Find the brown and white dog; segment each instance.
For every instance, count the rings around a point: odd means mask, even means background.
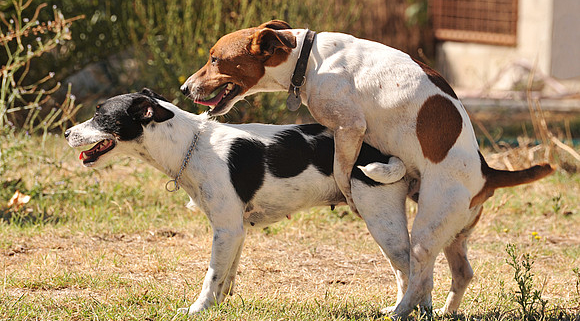
[[[430,311],[433,282],[433,267],[437,254],[443,249],[452,272],[452,285],[442,312],[451,312],[457,309],[473,273],[466,255],[466,240],[481,215],[482,203],[492,195],[495,189],[531,182],[553,173],[553,168],[548,164],[537,165],[522,171],[501,171],[489,167],[481,154],[467,113],[451,87],[437,72],[400,51],[378,43],[339,33],[321,32],[316,35],[306,70],[306,80],[300,91],[301,98],[317,121],[334,131],[335,141],[334,173],[337,184],[355,211],[351,195],[350,174],[363,141],[385,153],[398,156],[407,167],[407,175],[419,180],[418,212],[411,231],[407,292],[393,311],[395,317],[405,317],[417,304]],[[237,101],[252,93],[288,90],[307,30],[291,28],[285,21],[273,20],[257,27],[237,31],[224,36],[211,48],[208,63],[187,79],[181,88],[182,92],[198,103],[210,106],[210,115],[221,115],[227,113]]]

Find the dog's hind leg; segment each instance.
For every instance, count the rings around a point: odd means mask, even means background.
[[[352,179],[353,194],[353,198],[366,224],[369,231],[374,239],[379,245],[384,255],[388,259],[395,274],[397,282],[397,304],[401,301],[406,290],[409,272],[409,238],[405,208],[405,202],[408,186],[405,181],[401,181],[387,185],[370,187],[359,181]]]
[[[396,308],[393,317],[397,318],[406,317],[417,305],[421,304],[421,310],[430,314],[432,310],[430,296],[433,286],[433,268],[437,255],[446,245],[450,243],[453,239],[469,221],[470,217],[469,205],[470,201],[470,192],[466,187],[453,181],[446,183],[440,180],[423,178],[419,194],[418,212],[411,231],[410,267],[409,282],[404,298]]]
[[[444,251],[452,276],[452,283],[446,301],[445,306],[441,309],[437,311],[444,314],[454,312],[458,309],[464,294],[473,276],[473,271],[467,257],[467,241],[471,231],[477,222],[481,214],[482,206],[478,205],[472,212],[478,213],[473,223],[468,227],[459,233],[452,243],[445,248]]]

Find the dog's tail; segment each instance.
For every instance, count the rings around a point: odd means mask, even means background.
[[[378,162],[374,162],[369,164],[365,166],[357,166],[364,174],[373,180],[377,182],[385,184],[389,184],[398,181],[403,178],[406,173],[406,169],[404,164],[399,158],[392,156],[389,160],[389,164]]]
[[[493,195],[494,190],[498,188],[510,187],[533,182],[549,175],[554,172],[555,169],[549,164],[545,163],[533,166],[527,169],[512,171],[490,168],[480,152],[481,165],[482,173],[486,180],[483,189],[471,200],[471,205],[478,203],[480,204],[488,198]]]
[[[542,178],[554,172],[555,169],[549,164],[545,163],[533,166],[529,168],[515,171],[499,170],[489,167],[480,153],[480,155],[482,162],[482,171],[486,179],[486,186],[493,189],[505,187],[509,187],[533,182]]]

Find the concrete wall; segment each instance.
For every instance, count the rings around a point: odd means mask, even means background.
[[[552,42],[552,50],[551,73],[554,77],[565,79],[572,78],[580,76],[580,0],[554,0]]]
[[[567,78],[580,77],[580,0],[519,0],[518,17],[517,43],[516,47],[454,42],[448,41],[439,43],[437,47],[437,69],[457,88],[479,89],[491,84],[491,89],[504,90],[512,90],[522,86],[527,80],[529,72],[525,66],[532,67],[536,65],[539,74],[550,75],[556,77]]]

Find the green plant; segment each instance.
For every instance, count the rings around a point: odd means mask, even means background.
[[[45,135],[51,130],[60,127],[74,115],[80,106],[76,105],[74,96],[70,95],[70,85],[64,102],[57,108],[49,110],[43,110],[43,105],[48,102],[52,94],[61,87],[60,83],[48,86],[55,73],[51,72],[36,79],[28,79],[32,61],[54,50],[62,43],[71,37],[70,27],[73,21],[82,18],[78,16],[67,20],[57,8],[53,5],[53,19],[41,22],[38,18],[40,13],[47,5],[42,3],[36,7],[31,17],[25,17],[24,12],[31,5],[32,0],[26,2],[13,0],[14,12],[8,18],[5,13],[0,13],[0,46],[5,50],[2,54],[7,60],[0,70],[0,128],[17,125],[30,133],[41,132]]]
[[[528,253],[521,255],[521,259],[514,244],[507,244],[505,250],[508,255],[506,261],[514,270],[514,280],[516,281],[518,288],[515,293],[513,299],[520,307],[520,317],[524,320],[530,320],[543,319],[546,311],[547,300],[541,299],[541,291],[534,289],[534,275],[531,271],[534,261],[530,254]]]

